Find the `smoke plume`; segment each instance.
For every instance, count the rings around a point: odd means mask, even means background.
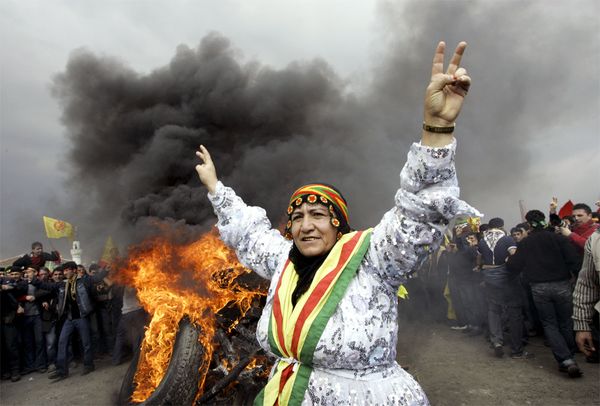
[[[517,205],[502,192],[514,190],[514,177],[526,177],[533,158],[525,143],[543,143],[543,136],[566,123],[585,122],[599,105],[597,98],[590,103],[574,102],[584,91],[598,95],[598,80],[583,83],[577,78],[597,76],[598,41],[586,41],[597,35],[592,26],[557,18],[563,10],[532,2],[434,2],[430,8],[426,3],[414,1],[401,6],[386,1],[379,4],[379,41],[373,54],[372,70],[364,88],[353,87],[323,60],[296,61],[279,70],[253,60],[245,61],[240,51],[222,34],[209,33],[196,48],[180,45],[170,63],[144,76],[120,61],[85,50],[74,51],[64,72],[55,77],[53,91],[63,108],[63,120],[72,144],[68,159],[73,189],[86,198],[79,210],[89,231],[117,221],[128,229],[135,229],[157,218],[205,228],[215,222],[212,210],[195,172],[195,151],[200,143],[206,146],[214,158],[220,180],[232,187],[249,204],[264,207],[276,226],[281,220],[288,197],[303,182],[322,181],[337,185],[348,198],[352,225],[356,228],[374,225],[390,206],[409,144],[419,139],[423,96],[430,74],[431,59],[438,40],[447,42],[446,61],[460,39],[469,42],[463,61],[474,81],[457,126],[459,175],[464,199],[492,216],[506,214],[508,205]],[[570,10],[568,15],[585,20],[584,11]],[[514,193],[529,192],[522,185]]]

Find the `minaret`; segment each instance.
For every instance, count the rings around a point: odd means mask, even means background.
[[[82,251],[80,248],[80,242],[78,241],[73,241],[72,245],[72,249],[70,250],[72,261],[76,262],[77,264],[81,264],[82,258]]]

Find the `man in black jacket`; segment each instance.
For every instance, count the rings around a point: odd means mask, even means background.
[[[457,240],[457,253],[455,257],[455,266],[462,268],[461,282],[458,287],[459,294],[463,303],[468,324],[468,328],[465,332],[472,336],[481,335],[486,324],[486,307],[485,300],[482,288],[482,276],[477,267],[478,249],[477,251],[478,241],[476,232],[468,231],[460,236]]]
[[[67,350],[70,338],[76,328],[82,341],[84,356],[84,369],[81,375],[86,375],[95,369],[93,361],[89,323],[87,317],[93,309],[91,294],[93,284],[104,278],[108,272],[103,271],[93,276],[85,275],[81,277],[77,277],[77,264],[71,260],[63,265],[64,281],[57,283],[43,283],[39,281],[33,282],[36,287],[57,292],[58,300],[57,309],[59,318],[64,320],[59,339],[56,364],[57,370],[48,377],[57,381],[68,378],[68,355]]]
[[[559,365],[559,371],[567,372],[570,377],[581,377],[581,372],[574,359],[574,354],[576,346],[573,334],[571,277],[577,273],[578,259],[573,246],[566,237],[549,231],[545,222],[545,216],[540,210],[531,210],[525,216],[532,228],[527,238],[521,241],[516,252],[508,261],[508,267],[516,272],[523,272],[531,287],[533,298],[541,320],[546,338]]]
[[[0,299],[1,297],[0,310],[1,315],[0,324],[0,329],[2,336],[2,358],[3,364],[7,369],[3,371],[7,374],[6,378],[10,377],[13,382],[20,380],[21,376],[19,371],[20,365],[19,342],[19,330],[16,325],[17,313],[19,306],[17,298],[27,293],[28,285],[26,281],[16,279],[20,272],[19,267],[12,267],[9,271],[10,276],[2,279]]]
[[[25,366],[24,373],[28,373],[36,370],[44,374],[47,369],[47,362],[42,325],[42,297],[48,293],[37,288],[33,285],[33,281],[37,279],[38,270],[34,266],[30,266],[24,271],[28,287],[26,299],[23,305],[24,311],[23,318],[22,333],[24,349],[24,355]]]
[[[504,320],[506,320],[510,334],[511,359],[529,359],[535,355],[523,350],[523,306],[518,283],[517,273],[511,271],[507,268],[506,261],[516,250],[516,242],[503,230],[504,222],[501,218],[492,218],[489,222],[489,228],[484,231],[478,245],[478,250],[481,255],[482,266],[481,270],[485,286],[485,290],[488,303],[488,325],[490,333],[490,338],[496,357],[503,357]]]

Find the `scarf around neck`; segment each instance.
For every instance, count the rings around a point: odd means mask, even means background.
[[[299,277],[296,287],[292,294],[292,305],[295,306],[298,300],[308,289],[314,278],[316,272],[323,263],[329,254],[330,251],[323,255],[311,257],[307,257],[301,254],[294,242],[289,254],[289,259],[294,265],[295,270]]]

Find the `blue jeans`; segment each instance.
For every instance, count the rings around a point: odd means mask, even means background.
[[[512,354],[516,355],[522,353],[523,349],[522,337],[523,329],[523,324],[522,305],[519,285],[514,282],[504,282],[496,286],[493,286],[486,283],[486,294],[488,302],[488,322],[490,333],[490,339],[493,345],[503,345],[503,323],[502,316],[505,309],[510,336],[510,343]]]
[[[64,375],[68,375],[68,348],[71,335],[76,328],[83,344],[84,367],[93,367],[93,356],[91,344],[90,331],[88,320],[85,318],[80,318],[76,319],[67,319],[64,323],[60,335],[58,346],[58,350],[56,367],[58,372]]]
[[[572,360],[576,347],[574,338],[572,314],[573,307],[571,286],[568,280],[563,281],[536,283],[531,283],[531,288],[535,305],[538,311],[539,315],[544,331],[545,336],[556,360],[561,364],[565,361]]]
[[[486,324],[486,315],[487,307],[480,282],[476,280],[464,280],[458,287],[459,294],[465,307],[465,313],[468,325],[472,327],[481,328]]]
[[[31,370],[43,368],[47,367],[46,350],[45,351],[44,336],[42,330],[42,323],[41,316],[39,315],[24,316],[22,328],[25,360],[25,368]]]
[[[56,338],[56,323],[52,321],[52,325],[48,332],[44,333],[46,348],[47,360],[49,365],[56,363],[57,345]]]

